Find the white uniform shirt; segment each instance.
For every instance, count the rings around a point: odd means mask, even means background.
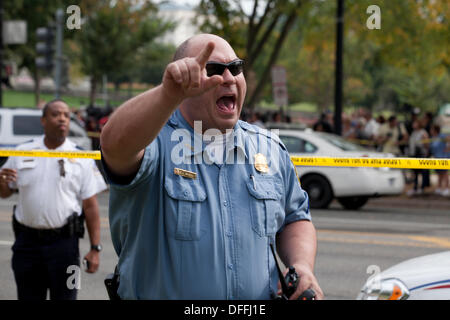
[[[89,198],[106,189],[105,182],[93,159],[81,159],[30,157],[10,157],[3,167],[17,170],[17,182],[8,184],[10,188],[19,190],[19,200],[15,212],[16,219],[21,223],[29,227],[42,229],[59,228],[67,223],[67,218],[76,212],[80,215],[82,211],[81,201]],[[48,150],[44,143],[44,135],[30,142],[18,146],[17,150]],[[54,151],[77,151],[76,145],[66,138],[65,142]],[[66,176],[61,176],[60,170],[62,161]]]

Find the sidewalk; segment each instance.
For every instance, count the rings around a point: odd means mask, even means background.
[[[450,216],[450,197],[445,197],[434,194],[434,188],[427,188],[423,194],[411,196],[407,196],[406,192],[412,187],[407,185],[403,194],[399,196],[393,197],[389,197],[371,198],[367,204],[367,206],[386,207],[392,207],[415,208],[425,209],[444,210],[448,210]]]
[[[448,210],[450,216],[450,199],[446,199],[432,195],[429,196],[425,194],[420,196],[410,197],[405,196],[393,197],[389,197],[373,198],[368,201],[367,206],[382,207],[387,207],[418,208],[425,209],[444,210]]]

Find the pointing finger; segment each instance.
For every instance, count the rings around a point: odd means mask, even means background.
[[[196,58],[197,61],[202,68],[204,68],[215,47],[215,44],[212,42],[208,42],[208,43],[202,50]]]

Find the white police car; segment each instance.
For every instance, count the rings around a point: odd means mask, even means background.
[[[373,275],[363,286],[357,298],[359,300],[450,300],[450,251],[446,251],[439,253],[423,256],[407,260],[396,265],[378,274]]]
[[[402,194],[404,190],[404,176],[400,170],[387,168],[321,167],[317,166],[298,166],[297,170],[302,187],[308,193],[310,200],[310,207],[315,208],[326,208],[334,198],[347,209],[353,210],[358,209],[364,205],[370,197],[393,196]],[[337,135],[309,130],[281,130],[277,133],[285,145],[291,156],[322,157],[374,157],[378,158],[391,157],[394,155],[372,151],[350,142]]]
[[[13,148],[18,145],[43,134],[43,129],[40,120],[43,110],[23,108],[0,108],[0,148]],[[86,150],[91,150],[92,147],[90,138],[87,135],[84,129],[78,124],[73,116],[71,115],[70,128],[68,136],[70,140],[80,147]]]

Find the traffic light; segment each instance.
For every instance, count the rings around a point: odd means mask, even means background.
[[[38,41],[36,44],[36,51],[38,55],[35,61],[37,68],[43,69],[50,72],[53,68],[54,64],[53,59],[54,52],[55,50],[54,46],[55,38],[55,30],[51,27],[41,27],[36,30],[36,36]]]

